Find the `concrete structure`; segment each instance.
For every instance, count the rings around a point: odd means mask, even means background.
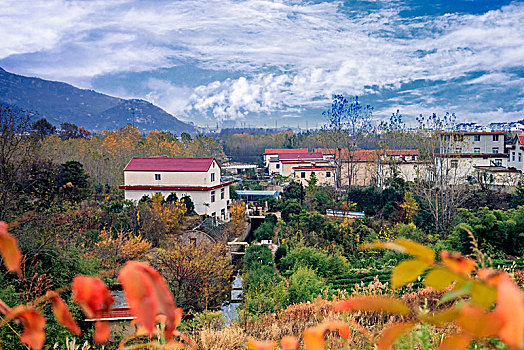
[[[279,197],[279,192],[277,191],[252,190],[237,190],[236,192],[241,198],[247,202],[263,201],[268,198],[272,197],[277,198]]]
[[[124,184],[119,188],[125,190],[125,200],[139,201],[144,195],[151,196],[155,193],[159,193],[166,197],[175,192],[178,198],[185,196],[190,196],[195,205],[195,212],[201,215],[208,215],[225,221],[229,220],[228,206],[230,197],[229,186],[234,182],[221,182],[220,166],[215,158],[171,158],[162,155],[161,157],[139,158],[133,158],[124,169]]]
[[[269,163],[272,159],[273,161],[278,160],[278,156],[281,154],[294,153],[307,153],[309,149],[305,148],[301,148],[299,149],[265,149],[264,158],[264,163],[266,168],[270,167],[269,166]]]
[[[481,186],[488,188],[492,190],[512,191],[514,187],[521,184],[522,180],[522,174],[519,170],[500,167],[495,166],[489,167],[485,167],[475,166],[476,180]]]
[[[337,162],[341,162],[340,167],[340,182],[341,186],[367,186],[371,185],[380,186],[384,186],[386,180],[394,176],[398,176],[407,181],[414,181],[418,175],[418,167],[421,163],[419,160],[419,150],[361,150],[351,151],[347,149],[336,150],[323,148],[314,150],[321,153],[326,157],[330,156],[336,159]]]
[[[440,151],[436,156],[436,165],[438,170],[448,178],[450,183],[476,182],[479,173],[476,169],[480,167],[486,169],[491,167],[506,168],[508,164],[508,156],[505,152],[505,132],[442,132],[440,135]]]
[[[269,159],[268,170],[269,174],[285,176],[289,176],[293,175],[293,168],[301,166],[307,167],[308,166],[314,166],[319,165],[326,166],[331,165],[332,162],[329,160],[325,160],[322,154],[318,152],[306,152],[304,153],[290,153],[280,154],[275,158]]]
[[[237,174],[241,174],[250,170],[256,171],[258,167],[254,164],[230,164],[225,166],[224,165],[224,170],[229,173]]]
[[[517,134],[513,139],[511,143],[508,148],[508,158],[507,167],[510,169],[515,169],[522,172],[524,168],[523,166],[524,162],[524,134]]]
[[[336,167],[331,165],[313,165],[311,166],[300,166],[292,168],[293,170],[293,178],[300,183],[305,186],[307,186],[309,181],[314,173],[317,180],[317,185],[324,185],[335,186],[335,181]]]

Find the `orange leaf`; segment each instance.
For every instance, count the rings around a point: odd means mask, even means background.
[[[248,348],[252,350],[269,350],[274,349],[277,345],[278,344],[274,341],[258,341],[253,339],[249,339],[248,342]]]
[[[100,311],[108,311],[113,302],[113,299],[108,288],[99,278],[88,276],[76,276],[72,283],[72,289],[73,291],[72,300],[80,306],[86,315],[91,318],[95,318],[97,313]]]
[[[363,244],[362,247],[364,249],[388,249],[411,255],[416,257],[421,260],[430,265],[433,264],[435,257],[435,252],[431,249],[425,246],[408,239],[398,239],[392,242],[376,242],[369,244]]]
[[[466,349],[470,343],[472,339],[470,336],[462,334],[452,334],[454,335],[447,336],[438,347],[438,350],[459,350]]]
[[[299,346],[299,342],[297,338],[293,336],[283,336],[280,342],[282,350],[294,350],[298,349]]]
[[[92,318],[96,318],[99,312],[107,312],[113,303],[113,299],[107,286],[98,278],[87,276],[78,276],[74,278],[72,285],[73,293],[72,298],[83,310],[87,317]],[[95,326],[95,332],[94,337],[95,341],[100,343],[108,340],[110,332],[106,322],[100,321],[96,321]]]
[[[318,325],[313,327],[308,328],[304,330],[304,343],[306,350],[323,350],[325,345],[324,336],[327,331],[331,331],[338,330],[340,336],[344,338],[349,338],[350,334],[350,329],[348,325],[342,321],[338,320],[332,320],[328,321],[325,321]]]
[[[95,327],[94,340],[98,343],[103,343],[107,341],[109,339],[110,335],[110,329],[108,323],[108,321],[104,321],[98,320],[95,323]]]
[[[11,309],[11,311],[6,318],[8,320],[14,319],[20,321],[24,327],[24,331],[20,336],[20,340],[34,350],[38,350],[42,349],[45,339],[45,334],[44,329],[45,323],[45,319],[40,312],[26,305],[20,305]]]
[[[47,291],[46,296],[51,300],[52,306],[52,310],[56,320],[68,329],[75,335],[80,335],[81,331],[78,325],[74,319],[70,311],[65,303],[59,296],[56,292],[52,291]]]
[[[402,301],[392,297],[384,296],[360,296],[358,297],[354,297],[347,300],[336,303],[333,309],[335,312],[355,310],[356,311],[369,311],[389,313],[403,315],[407,315],[410,311],[407,305]]]
[[[20,264],[22,255],[19,249],[16,238],[7,232],[8,227],[5,222],[0,222],[0,253],[3,257],[4,263],[8,271],[21,273]]]
[[[133,261],[128,261],[119,274],[119,279],[122,284],[127,301],[132,313],[136,316],[139,323],[152,334],[155,326],[155,318],[158,314],[162,314],[166,316],[166,328],[165,333],[167,338],[170,339],[179,323],[181,318],[181,312],[176,310],[175,302],[166,282],[159,272],[146,263]]]
[[[391,285],[393,289],[395,289],[413,281],[425,271],[430,265],[418,259],[412,260],[405,260],[401,262],[396,266],[392,272],[391,279]]]
[[[442,250],[440,253],[440,257],[443,263],[452,271],[459,274],[470,275],[472,271],[476,268],[476,262],[470,259],[463,257],[460,253],[454,252],[450,252],[446,250]]]
[[[487,337],[497,335],[503,325],[503,320],[496,314],[492,312],[486,312],[483,308],[468,304],[462,307],[456,320],[458,325],[466,332],[475,337]]]
[[[524,301],[522,292],[514,283],[506,272],[500,274],[500,281],[497,287],[497,303],[494,312],[505,322],[498,334],[501,340],[505,342],[509,347],[522,349],[524,346]]]
[[[379,350],[390,349],[396,340],[403,334],[415,326],[415,322],[405,322],[403,323],[394,323],[382,330],[382,334],[377,344]]]

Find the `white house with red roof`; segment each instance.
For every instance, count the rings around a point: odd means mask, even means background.
[[[154,193],[159,193],[166,197],[175,192],[177,197],[190,196],[195,206],[195,212],[200,215],[208,215],[225,221],[229,220],[228,206],[230,198],[229,186],[234,182],[222,182],[221,177],[221,168],[215,158],[172,158],[165,156],[160,157],[134,158],[128,163],[124,170],[124,184],[119,187],[125,191],[125,200],[139,201],[145,195],[151,197]]]
[[[269,162],[272,161],[278,161],[279,157],[280,154],[284,154],[303,153],[307,153],[309,149],[305,148],[301,148],[299,149],[265,149],[264,158],[264,163],[266,168],[270,167],[269,166]]]
[[[287,176],[293,176],[293,168],[300,167],[306,167],[318,165],[322,165],[326,166],[331,165],[332,161],[324,159],[323,155],[318,152],[307,152],[307,149],[286,149],[285,152],[279,152],[282,150],[276,150],[280,153],[273,154],[267,158],[267,167],[269,174]]]

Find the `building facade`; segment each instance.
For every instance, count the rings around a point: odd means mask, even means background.
[[[124,169],[124,184],[119,188],[125,190],[125,200],[139,201],[144,196],[150,196],[159,193],[166,197],[175,192],[178,198],[188,195],[194,203],[196,213],[200,215],[207,215],[225,221],[229,220],[228,206],[230,199],[229,187],[233,182],[222,182],[220,164],[213,158],[170,158],[162,155],[161,157],[133,158]]]

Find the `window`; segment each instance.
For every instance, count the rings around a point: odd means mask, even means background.
[[[211,191],[211,201],[212,203],[215,202],[215,191]]]
[[[276,166],[276,169],[278,169],[280,168],[280,164],[276,164],[275,168]]]
[[[315,172],[311,172],[311,176],[314,176],[315,174]]]
[[[476,154],[480,153],[480,148],[474,148],[474,153],[478,153]]]
[[[327,178],[331,177],[331,172],[327,171],[326,173],[326,177],[329,177]]]
[[[461,153],[461,147],[457,147],[455,151],[457,152],[455,153]]]
[[[495,159],[494,163],[496,167],[497,166],[502,166],[502,159]]]
[[[225,209],[221,209],[221,217],[223,220],[227,220],[226,219]]]
[[[499,141],[499,135],[493,135],[493,141]]]
[[[474,141],[480,141],[480,135],[474,135]]]
[[[411,158],[412,161],[415,161],[416,160],[416,156],[414,154]]]
[[[223,200],[225,197],[225,190],[223,187],[221,190],[221,199]]]
[[[498,154],[499,152],[499,148],[497,147],[493,147],[492,149],[492,153],[494,154]]]
[[[444,142],[445,141],[450,141],[450,135],[443,135]]]
[[[515,161],[515,152],[512,152],[512,161]]]
[[[211,173],[211,182],[214,182],[215,180],[215,173]]]
[[[155,174],[155,180],[157,181],[161,180],[161,174]]]
[[[458,168],[458,160],[451,160],[451,168]]]
[[[464,135],[454,135],[454,141],[457,142],[463,142],[464,140]]]
[[[522,160],[522,155],[519,151],[518,157],[518,161],[521,162]]]
[[[305,178],[305,172],[301,172],[301,178]]]
[[[216,217],[216,212],[214,212],[210,215],[213,217]]]

